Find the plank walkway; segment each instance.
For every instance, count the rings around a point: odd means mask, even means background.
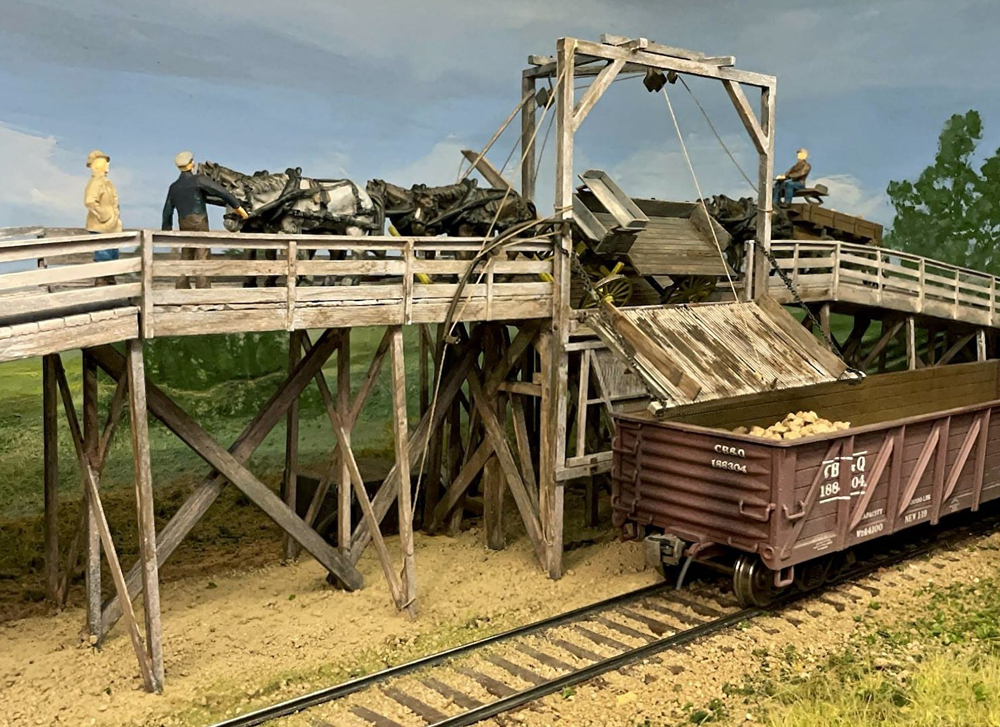
[[[478,238],[425,238],[258,235],[143,231],[102,235],[80,235],[6,242],[0,245],[0,362],[144,337],[293,330],[468,321],[521,321],[551,317],[553,301],[551,243],[545,240],[517,240],[469,269],[484,243]],[[118,260],[94,262],[94,252],[118,250]],[[197,251],[207,259],[182,259],[184,248]],[[174,283],[186,277],[191,287],[179,290]],[[112,276],[116,284],[103,284]]]

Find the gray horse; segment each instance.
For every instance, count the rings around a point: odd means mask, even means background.
[[[265,170],[247,175],[206,160],[199,164],[198,171],[219,183],[244,203],[244,208],[250,215],[245,221],[233,215],[226,215],[225,228],[230,231],[294,234],[326,234],[362,236],[379,228],[380,216],[370,195],[351,180],[308,179],[301,176],[301,169],[289,169],[284,173],[270,173]],[[330,251],[331,259],[343,259],[344,251]],[[269,260],[276,260],[276,251],[268,250],[264,253]],[[249,250],[248,259],[257,260],[257,250]],[[248,278],[244,285],[256,286],[256,278]],[[265,285],[273,286],[278,278],[269,277]],[[309,250],[308,257],[313,258],[316,250]]]

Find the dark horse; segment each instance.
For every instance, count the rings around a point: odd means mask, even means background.
[[[419,183],[408,189],[380,180],[371,180],[365,188],[379,210],[381,219],[388,218],[398,233],[404,236],[435,236],[443,234],[462,237],[482,237],[503,232],[514,225],[536,219],[537,215],[533,204],[512,191],[508,193],[499,189],[480,189],[474,179],[466,179],[454,185],[431,187]]]

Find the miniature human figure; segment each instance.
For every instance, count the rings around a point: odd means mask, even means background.
[[[797,152],[797,162],[783,175],[776,176],[776,182],[773,193],[773,201],[776,206],[781,201],[786,205],[791,204],[797,190],[804,189],[807,176],[811,170],[811,166],[807,161],[808,153],[806,149],[800,148]]]
[[[175,164],[180,171],[180,177],[169,187],[163,211],[162,222],[162,230],[172,230],[173,213],[176,208],[180,231],[208,231],[209,227],[206,207],[207,203],[219,204],[213,198],[221,199],[224,204],[232,208],[245,220],[248,216],[238,199],[227,190],[204,175],[194,173],[194,157],[190,151],[184,151],[175,156]],[[206,260],[210,251],[206,248],[182,248],[182,260]],[[175,288],[190,289],[190,282],[187,276],[182,276],[176,281]],[[210,286],[206,276],[196,276],[196,288],[206,288]]]
[[[121,232],[122,228],[117,190],[114,185],[107,177],[111,157],[99,150],[94,150],[88,155],[87,167],[91,169],[92,175],[85,188],[84,203],[88,211],[85,226],[89,233],[94,234]],[[95,262],[111,261],[119,259],[119,249],[94,251],[93,258]],[[96,280],[97,285],[115,284],[115,276],[109,275],[101,277]]]

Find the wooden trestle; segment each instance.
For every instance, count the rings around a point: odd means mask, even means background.
[[[46,586],[49,598],[62,604],[81,555],[87,577],[87,627],[95,644],[122,618],[132,640],[147,689],[160,690],[163,680],[157,572],[230,482],[284,530],[286,558],[304,550],[324,566],[332,581],[349,590],[363,586],[357,563],[368,546],[373,545],[396,607],[413,616],[419,595],[413,545],[415,481],[424,491],[423,525],[430,533],[457,529],[473,483],[480,482],[486,541],[492,549],[505,546],[504,500],[509,492],[542,568],[554,579],[562,574],[564,484],[572,478],[590,478],[610,468],[610,413],[645,406],[649,398],[634,374],[601,343],[571,299],[574,135],[620,72],[677,72],[721,81],[759,155],[758,240],[747,250],[741,289],[748,298],[779,290],[768,275],[775,113],[775,78],[734,69],[734,61],[636,39],[605,37],[598,43],[561,38],[555,57],[533,57],[521,80],[521,195],[533,201],[537,176],[535,91],[538,80],[550,81],[557,131],[554,233],[510,242],[481,260],[483,239],[248,235],[143,231],[104,235],[74,235],[0,244],[0,362],[42,355],[43,387]],[[784,264],[828,324],[831,303],[884,311],[885,333],[873,348],[863,351],[865,325],[843,345],[866,365],[882,359],[891,339],[905,329],[910,363],[953,361],[970,341],[967,330],[921,357],[914,342],[917,320],[930,321],[941,330],[974,314],[979,328],[996,328],[994,279],[969,292],[970,271],[956,271],[948,302],[930,298],[940,273],[921,263],[848,259],[839,247],[827,263],[798,246]],[[229,446],[214,437],[144,375],[142,341],[157,337],[284,330],[289,337],[288,376]],[[102,510],[99,483],[111,439],[128,401],[141,543],[139,561],[124,572]],[[166,525],[155,534],[146,411],[207,462],[208,473]],[[352,448],[353,429],[387,360],[391,374],[395,464],[370,498]],[[313,499],[303,518],[296,513],[299,397],[315,381],[336,439]],[[84,496],[77,533],[63,557],[57,533],[57,416],[61,398],[82,474]],[[252,454],[282,420],[287,424],[284,498],[273,492],[246,465]],[[403,326],[419,326],[420,413],[414,428],[407,417]],[[356,390],[350,376],[351,328],[382,325],[386,332]],[[84,380],[82,426],[71,398],[60,353],[82,349]],[[338,545],[328,544],[314,528],[321,502],[336,492]],[[382,522],[395,505],[399,513],[402,564],[393,562],[382,534]],[[848,299],[843,285],[860,267],[869,275],[874,268],[876,298]],[[916,270],[920,310],[902,311],[896,277]],[[101,371],[117,383],[103,428],[99,421],[97,377]],[[114,578],[114,597],[101,603],[101,552]],[[211,287],[178,290],[177,280],[206,277]],[[207,249],[206,260],[181,260],[180,248]],[[131,603],[144,593],[144,638]],[[337,382],[328,382],[322,367],[336,354]],[[93,262],[94,251],[119,250],[119,260]],[[828,277],[822,292],[810,286],[822,266]],[[594,79],[578,100],[574,88],[577,78]],[[986,334],[973,330],[978,352],[985,357]],[[475,159],[477,169],[489,171],[486,147]],[[754,111],[744,89],[759,93],[759,114]],[[351,502],[360,504],[362,519],[351,521]],[[97,285],[105,276],[116,276],[116,285]]]

